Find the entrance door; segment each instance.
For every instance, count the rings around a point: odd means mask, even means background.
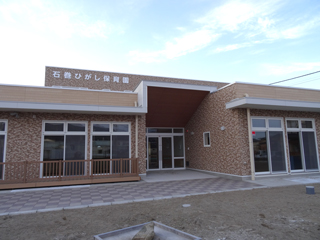
[[[288,132],[289,151],[290,155],[290,166],[292,171],[311,171],[318,170],[317,156],[315,136],[314,132]]]
[[[150,170],[161,169],[171,169],[173,166],[172,142],[172,137],[148,137],[148,150],[147,148],[148,154],[148,166]]]
[[[148,154],[148,159],[149,169],[159,169],[159,137],[149,137],[148,140],[148,150],[147,148]]]
[[[162,147],[161,145],[162,161],[162,168],[164,169],[168,168],[172,168],[172,137],[161,137],[161,141]]]

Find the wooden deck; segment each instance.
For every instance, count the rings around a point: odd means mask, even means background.
[[[0,174],[1,178],[0,183],[0,189],[7,189],[26,188],[41,187],[84,184],[103,183],[134,181],[139,181],[141,179],[138,173],[138,158],[130,158],[128,159],[108,159],[74,160],[42,161],[34,161],[14,162],[0,163]]]

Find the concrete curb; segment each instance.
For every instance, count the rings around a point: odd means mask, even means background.
[[[131,203],[135,201],[133,200],[124,200],[126,201],[122,201],[112,202],[111,205],[115,205],[122,204]]]
[[[65,209],[61,207],[62,208],[53,208],[41,209],[37,210],[37,214],[39,212],[44,212],[59,211]]]
[[[74,206],[64,207],[63,210],[77,209],[86,208],[90,206],[88,205],[77,205],[79,206]]]
[[[97,203],[88,205],[88,207],[96,207],[103,206],[107,206],[113,204],[110,202],[106,202],[104,203]]]

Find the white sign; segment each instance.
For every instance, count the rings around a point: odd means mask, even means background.
[[[62,73],[63,72],[57,71],[53,71],[53,77],[55,78],[59,78],[62,76],[63,79],[72,79],[73,77],[78,80],[81,79],[88,80],[93,79],[96,81],[100,81],[98,80],[103,79],[104,82],[110,82],[110,76],[106,75],[96,75],[95,73],[94,77],[92,74],[85,74],[84,76],[80,73],[75,73],[73,76],[71,72],[66,71]],[[113,76],[113,82],[116,83],[121,83],[120,81],[120,77],[118,76]],[[129,77],[122,77],[122,83],[128,84],[129,82]]]

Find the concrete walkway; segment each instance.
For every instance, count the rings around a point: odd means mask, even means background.
[[[290,176],[286,175],[271,177],[258,177],[256,181],[245,180],[246,181],[223,178],[201,172],[188,170],[176,171],[149,172],[147,176],[142,176],[142,181],[138,182],[106,184],[86,185],[62,187],[42,188],[26,189],[7,191],[0,191],[0,215],[12,215],[41,212],[90,207],[146,201],[205,194],[210,193],[244,190],[259,188],[293,185],[303,184],[320,183],[320,174],[318,173],[311,175],[300,175]]]
[[[193,170],[163,170],[159,171],[149,171],[147,175],[142,175],[141,177],[143,181],[148,182],[158,182],[169,181],[186,180],[201,179],[214,178],[218,178],[215,175],[202,172]]]
[[[170,181],[156,181],[157,177],[154,176],[150,178],[152,182],[142,181],[138,182],[111,184],[89,185],[62,187],[45,188],[4,191],[0,191],[0,215],[10,215],[60,210],[65,209],[69,209],[90,207],[133,202],[147,201],[180,197],[227,191],[246,190],[263,187],[261,185],[237,180],[232,180],[223,178],[219,178],[212,175],[200,173],[193,171],[176,171],[175,175],[173,174]],[[189,174],[192,180],[183,180]],[[171,172],[163,175],[171,175]],[[179,179],[181,180],[172,180],[172,178]],[[158,175],[158,180],[162,179]],[[143,178],[148,180],[148,177]]]
[[[290,174],[276,175],[271,176],[269,175],[261,176],[257,176],[255,180],[256,181],[247,180],[245,181],[258,184],[269,187],[276,187],[287,186],[296,185],[309,184],[313,184],[320,183],[320,172],[315,172],[317,173],[297,173],[289,175]]]

